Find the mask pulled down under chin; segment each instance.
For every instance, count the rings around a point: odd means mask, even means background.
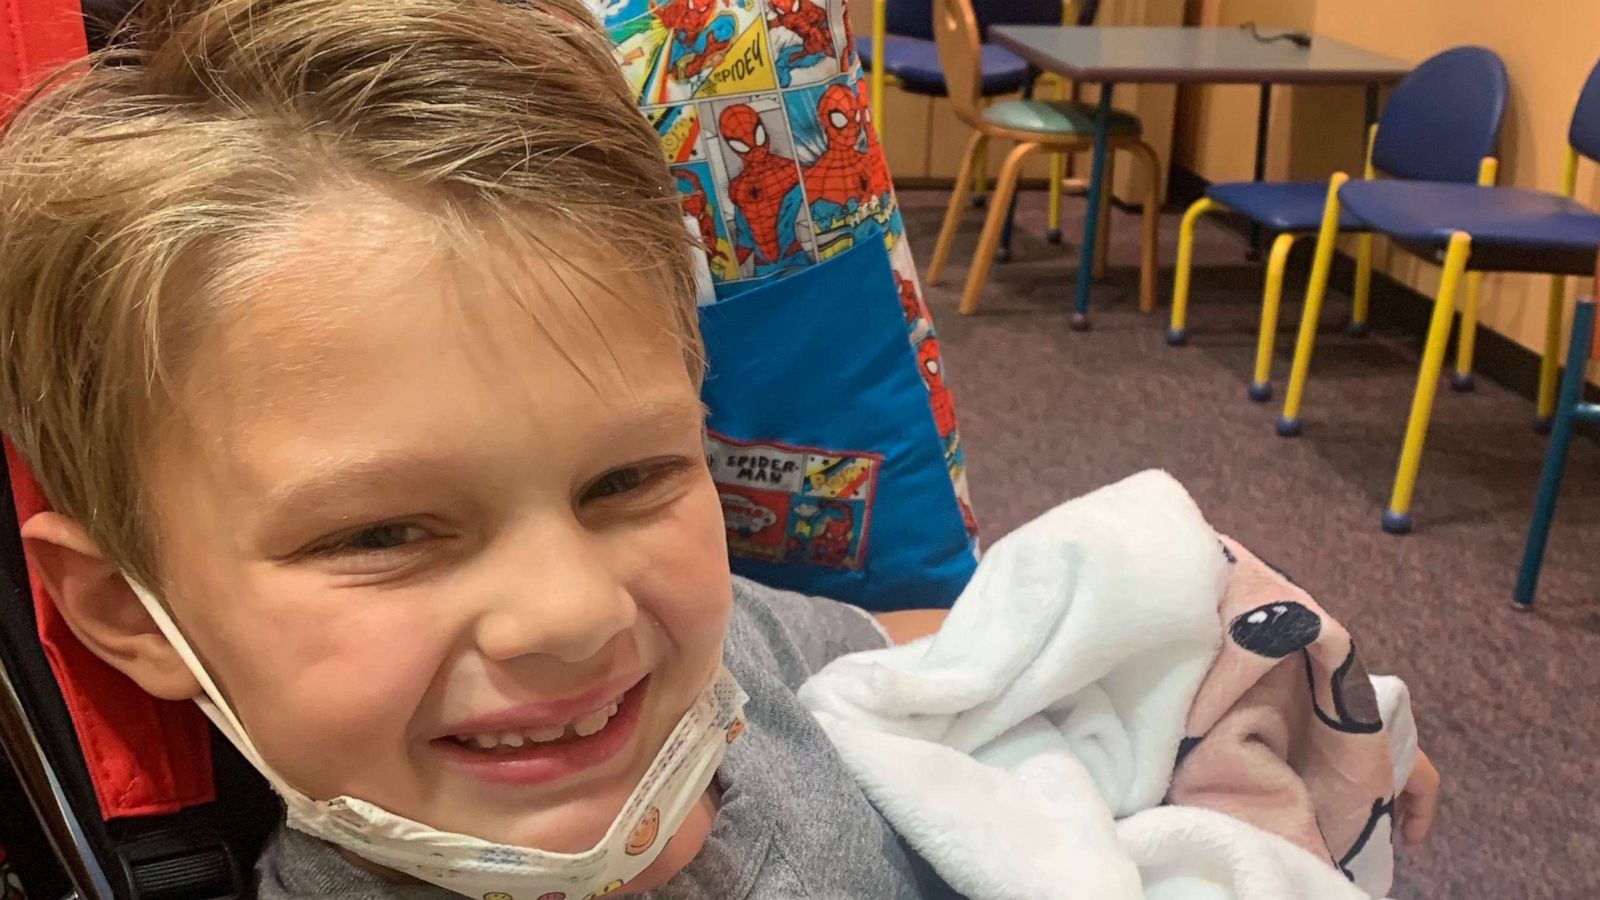
[[[743,731],[746,696],[726,667],[720,668],[676,725],[604,836],[592,849],[577,853],[556,853],[495,843],[468,835],[439,831],[350,796],[315,801],[291,787],[267,764],[165,608],[151,592],[130,580],[136,595],[204,689],[196,702],[217,727],[270,783],[286,804],[289,826],[353,852],[371,862],[466,896],[486,900],[587,900],[612,892],[638,875],[657,858],[711,782],[729,744]]]

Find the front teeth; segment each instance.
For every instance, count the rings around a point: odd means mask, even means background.
[[[602,730],[610,719],[618,711],[618,705],[614,703],[607,707],[590,714],[576,721],[573,725],[573,729],[579,737],[588,737]]]
[[[556,725],[537,729],[526,732],[529,740],[535,743],[543,743],[558,740],[566,734],[566,726]]]
[[[549,743],[567,737],[589,737],[601,731],[620,708],[620,699],[567,725],[556,725],[520,731],[466,735],[457,735],[456,740],[463,745],[484,752],[507,752],[516,750],[527,744]]]

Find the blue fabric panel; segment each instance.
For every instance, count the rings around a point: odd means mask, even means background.
[[[827,261],[700,310],[709,365],[703,396],[710,409],[708,451],[723,500],[734,571],[764,583],[832,597],[877,611],[950,605],[975,569],[974,547],[965,530],[922,378],[905,327],[888,259],[877,242],[867,242]]]

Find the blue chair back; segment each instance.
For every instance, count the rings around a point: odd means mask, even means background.
[[[1473,183],[1477,180],[1481,158],[1494,154],[1508,94],[1508,78],[1504,64],[1494,52],[1484,47],[1468,46],[1447,50],[1427,59],[1403,79],[1391,95],[1378,122],[1377,142],[1373,149],[1373,165],[1381,172],[1403,179]]]
[[[1592,160],[1600,161],[1600,63],[1590,73],[1576,106],[1569,132],[1569,142],[1578,152]]]
[[[1063,5],[1061,0],[971,0],[981,33],[986,36],[988,26],[1000,24],[1030,24],[1061,25]],[[887,0],[885,15],[886,31],[890,34],[927,40],[934,40],[933,19],[933,0]],[[1098,4],[1098,0],[1086,0],[1078,6],[1080,24],[1089,24],[1081,21],[1082,15],[1086,10],[1092,19],[1094,9]]]

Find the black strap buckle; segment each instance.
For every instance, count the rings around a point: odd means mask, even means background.
[[[233,900],[246,896],[236,859],[229,845],[208,827],[191,827],[156,832],[122,844],[117,852],[135,900]]]

